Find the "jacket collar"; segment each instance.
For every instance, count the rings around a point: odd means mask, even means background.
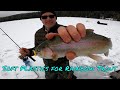
[[[43,24],[43,29],[48,33],[53,32],[53,33],[57,33],[57,30],[59,26],[62,26],[60,25],[56,22],[56,23],[53,27],[52,26],[48,32],[47,31],[44,25]]]

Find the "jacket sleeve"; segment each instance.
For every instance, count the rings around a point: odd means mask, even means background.
[[[47,39],[45,37],[46,33],[42,28],[38,30],[35,34],[34,38],[35,40],[34,41],[34,45],[36,45],[32,48],[29,49],[30,53],[30,56],[33,56],[34,54],[33,50],[35,49],[35,47],[36,47],[41,43]]]

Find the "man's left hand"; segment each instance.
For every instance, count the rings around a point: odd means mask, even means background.
[[[58,29],[58,33],[50,33],[46,35],[46,38],[49,40],[53,38],[54,36],[58,36],[58,35],[62,38],[65,43],[68,43],[72,41],[70,40],[74,40],[76,42],[80,41],[81,39],[82,38],[86,36],[86,29],[84,25],[80,23],[79,22],[76,26],[76,27],[72,25],[70,25],[66,27],[60,26]],[[66,53],[66,57],[68,60],[72,60],[76,57],[77,57],[76,53],[72,51],[70,51]]]

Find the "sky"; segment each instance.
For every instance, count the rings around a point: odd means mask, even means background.
[[[74,26],[78,23],[83,23],[87,29],[94,29],[94,32],[98,34],[103,35],[109,38],[111,38],[111,40],[113,44],[112,49],[110,49],[108,57],[106,57],[102,54],[100,54],[101,58],[102,56],[104,60],[96,61],[88,57],[84,56],[76,57],[74,60],[70,61],[70,66],[76,67],[79,66],[87,66],[91,68],[95,68],[94,70],[90,71],[91,70],[85,71],[86,70],[80,71],[74,71],[74,75],[78,76],[77,77],[77,79],[110,79],[109,77],[109,73],[113,72],[120,69],[120,50],[119,46],[120,42],[120,22],[118,21],[106,20],[90,18],[78,17],[58,17],[57,21],[59,24],[68,25],[74,25]],[[20,55],[18,46],[13,43],[4,33],[0,30],[0,74],[0,79],[45,79],[45,75],[44,71],[35,71],[37,72],[21,70],[22,66],[25,66],[25,63],[20,59],[17,57]],[[28,19],[12,21],[5,22],[1,22],[0,24],[0,28],[6,32],[20,47],[30,48],[34,47],[34,35],[36,31],[42,27],[42,24],[38,17],[33,19]],[[34,62],[30,59],[29,59],[31,67],[32,66],[39,66],[44,67],[44,64],[42,58],[33,56],[33,57],[36,61]],[[110,71],[99,71],[96,67],[100,65],[105,66],[111,68],[112,68]],[[107,25],[103,25],[97,24],[97,21],[99,21],[103,23],[107,23]],[[16,69],[14,69],[10,70],[9,68],[13,68],[11,67],[16,67]],[[29,66],[26,67],[29,69]],[[113,67],[114,67],[115,67],[114,70]]]

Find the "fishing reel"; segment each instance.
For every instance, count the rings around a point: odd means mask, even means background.
[[[20,54],[19,58],[24,61],[28,60],[28,56],[24,57],[21,55]]]

